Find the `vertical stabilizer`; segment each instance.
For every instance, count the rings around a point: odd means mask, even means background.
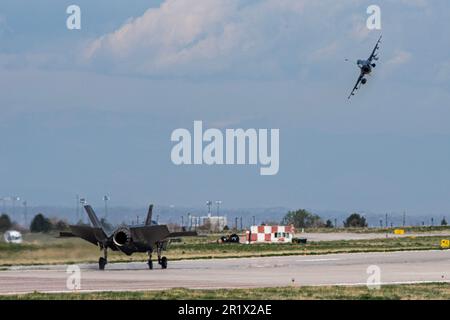
[[[104,229],[102,227],[102,226],[101,222],[99,220],[94,211],[90,205],[85,205],[84,208],[86,211],[92,224],[93,224],[93,227],[98,228]]]
[[[146,226],[148,226],[152,225],[152,215],[153,205],[152,203],[149,207],[147,217],[145,223]]]

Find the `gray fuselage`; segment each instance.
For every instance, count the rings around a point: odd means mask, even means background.
[[[362,73],[365,75],[370,74],[372,71],[372,67],[370,61],[366,60],[358,60],[357,63],[358,67],[360,68]]]

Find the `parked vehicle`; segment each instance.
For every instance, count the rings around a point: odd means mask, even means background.
[[[4,233],[4,238],[5,242],[10,243],[17,244],[21,244],[23,240],[22,238],[22,234],[18,231],[13,230],[9,230]]]
[[[240,239],[238,235],[236,234],[230,234],[232,235],[222,236],[218,241],[218,243],[239,243],[240,241]]]

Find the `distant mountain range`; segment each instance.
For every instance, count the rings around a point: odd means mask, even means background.
[[[247,227],[253,224],[254,220],[257,225],[264,222],[269,223],[280,222],[284,216],[288,211],[294,209],[285,207],[273,207],[269,208],[250,208],[220,209],[219,215],[226,215],[230,227],[235,226],[236,222],[241,226],[241,218],[243,227]],[[153,211],[153,219],[161,223],[188,224],[188,219],[195,217],[206,216],[208,213],[205,207],[156,206]],[[80,220],[87,222],[87,216],[82,207],[78,208],[78,216],[76,208],[59,206],[36,206],[27,208],[27,223],[29,224],[33,217],[38,213],[43,213],[45,216],[63,219],[71,223],[74,223]],[[134,207],[118,206],[116,207],[108,207],[108,213],[107,220],[113,224],[126,223],[141,223],[147,214],[147,207]],[[387,222],[387,226],[402,226],[404,217],[406,225],[439,225],[446,214],[440,216],[420,215],[411,215],[400,213],[388,213]],[[336,210],[317,210],[306,208],[307,210],[320,216],[324,221],[330,219],[334,225],[336,221],[338,226],[342,226],[344,221],[352,212]],[[379,213],[367,211],[360,212],[367,220],[370,227],[376,227],[381,225],[386,226],[386,213]],[[23,207],[14,209],[14,215],[11,208],[6,211],[14,221],[25,226],[25,211]],[[105,207],[93,207],[100,218],[105,216]],[[210,213],[217,216],[217,207]],[[448,214],[447,221],[450,216]]]

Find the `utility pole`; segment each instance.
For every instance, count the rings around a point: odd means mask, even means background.
[[[238,226],[238,217],[235,217],[235,230],[237,230]]]
[[[87,203],[87,199],[85,198],[80,198],[79,200],[80,204],[84,207]],[[81,218],[80,217],[82,223],[84,223],[84,219],[82,215]]]
[[[431,225],[434,226],[434,219],[432,216],[431,221]]]
[[[338,227],[337,224],[337,220],[335,217],[334,221],[334,225],[336,229]]]
[[[220,206],[222,203],[222,201],[220,200],[216,200],[215,202],[217,206],[217,216],[219,216],[219,212]]]
[[[206,203],[206,204],[208,208],[208,213],[210,216],[211,212],[212,201],[208,200]]]
[[[24,220],[25,228],[29,227],[28,226],[27,219],[27,201],[25,201],[27,200],[23,201],[24,211]]]
[[[137,217],[136,222],[137,225],[139,225],[139,215],[135,216]]]
[[[21,198],[17,196],[13,196],[12,199],[12,216],[15,217],[15,205],[16,201],[19,201],[20,199]]]
[[[105,214],[104,216],[105,220],[106,220],[108,216],[108,212],[107,201],[111,199],[110,198],[108,195],[105,195],[103,198],[105,205]]]
[[[243,230],[242,219],[242,215],[240,218],[240,230]]]
[[[403,214],[403,227],[407,226],[406,225],[406,211],[404,211]]]
[[[385,219],[385,227],[388,228],[388,215],[386,212]]]
[[[3,203],[2,213],[6,213],[6,200],[4,197],[2,198],[1,199]]]
[[[74,223],[78,223],[79,219],[79,210],[80,198],[78,194],[76,196],[76,222]]]
[[[181,228],[183,228],[184,224],[184,217],[182,214],[181,219]]]
[[[190,213],[188,213],[187,216],[186,225],[189,231],[191,230],[192,222],[192,218]]]

